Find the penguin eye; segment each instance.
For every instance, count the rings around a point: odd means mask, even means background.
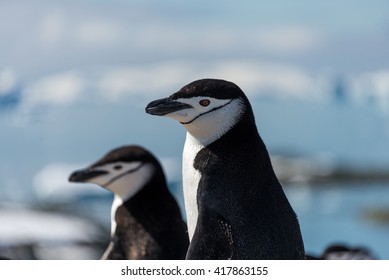
[[[208,106],[210,104],[210,100],[206,99],[203,99],[199,101],[199,104],[204,107]]]
[[[120,165],[115,165],[113,168],[116,170],[118,170],[122,169],[122,166]]]

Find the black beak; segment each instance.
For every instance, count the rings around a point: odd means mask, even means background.
[[[100,170],[84,169],[83,170],[79,170],[74,172],[70,175],[69,180],[71,182],[85,182],[93,178],[103,175],[107,174],[108,172]]]
[[[147,105],[146,109],[146,113],[153,115],[161,116],[184,109],[193,108],[192,106],[187,104],[176,101],[169,98],[162,98],[164,99],[159,99],[151,102]]]

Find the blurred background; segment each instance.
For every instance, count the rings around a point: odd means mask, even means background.
[[[388,0],[300,1],[275,0],[271,1],[245,0],[241,1],[115,0],[54,1],[0,0],[0,256],[15,259],[98,259],[109,239],[111,194],[98,186],[68,183],[67,178],[72,171],[87,166],[115,147],[128,144],[140,144],[154,153],[161,161],[166,171],[171,189],[182,206],[181,157],[186,131],[174,121],[144,114],[144,108],[149,101],[169,95],[193,80],[209,77],[230,80],[239,85],[248,96],[253,106],[259,131],[269,149],[275,169],[299,218],[307,252],[318,256],[329,244],[338,243],[369,248],[377,258],[389,259],[389,6]]]

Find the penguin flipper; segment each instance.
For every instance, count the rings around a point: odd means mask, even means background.
[[[220,259],[222,260],[234,258],[234,246],[232,230],[231,226],[227,220],[216,212],[210,209],[206,209],[205,211],[200,211],[195,231],[187,252],[186,259],[204,259],[213,260]]]

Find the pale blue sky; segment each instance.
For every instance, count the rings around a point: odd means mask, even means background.
[[[284,0],[268,1],[126,1],[122,0],[110,1],[40,1],[14,0],[0,2],[0,37],[3,42],[0,46],[0,68],[11,67],[24,79],[32,78],[40,75],[72,68],[83,68],[130,63],[147,63],[164,60],[181,59],[194,59],[198,61],[219,60],[235,58],[258,59],[287,62],[306,68],[311,71],[320,71],[324,69],[345,73],[357,73],[388,67],[389,53],[389,2],[384,0],[364,1],[288,1]]]

